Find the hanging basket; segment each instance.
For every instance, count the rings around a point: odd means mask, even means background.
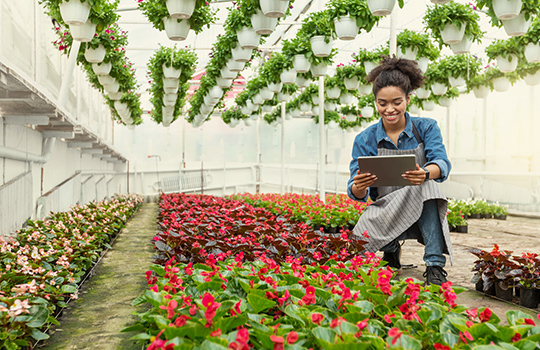
[[[129,111],[129,107],[127,103],[121,102],[119,101],[115,101],[114,103],[114,107],[118,113],[122,113],[124,114]]]
[[[444,43],[447,44],[456,44],[462,41],[463,39],[466,26],[465,22],[461,24],[461,29],[458,28],[456,24],[452,23],[447,23],[441,32],[441,37]]]
[[[211,97],[215,99],[221,99],[221,98],[223,95],[223,91],[220,87],[216,86],[213,86],[208,92]]]
[[[318,77],[324,76],[325,75],[327,70],[327,66],[323,63],[317,64],[319,65],[313,64],[311,66],[311,71],[313,75],[313,76]]]
[[[272,99],[274,95],[274,93],[267,87],[265,87],[261,89],[259,93],[263,99],[263,100],[267,101]]]
[[[340,97],[341,93],[341,91],[339,87],[334,87],[332,88],[326,88],[326,95],[328,99],[337,99]]]
[[[512,19],[516,17],[520,14],[522,7],[522,0],[492,0],[492,6],[493,10],[497,18],[501,20],[508,20]]]
[[[366,61],[362,64],[364,64],[365,72],[366,70],[366,75],[370,75],[369,74],[378,64],[374,62]]]
[[[162,79],[163,83],[163,86],[165,93],[174,94],[175,94],[178,92],[179,84],[179,80],[177,79],[168,79],[164,78]]]
[[[450,47],[453,53],[457,55],[458,54],[464,54],[469,53],[470,49],[472,45],[472,40],[470,39],[465,35],[464,35],[462,40],[458,43],[454,44],[450,44]]]
[[[417,97],[421,99],[425,99],[429,98],[431,94],[431,90],[423,88],[418,88],[417,90],[416,88],[416,93]]]
[[[278,22],[278,18],[274,18],[263,15],[265,14],[261,10],[257,10],[257,11],[251,18],[251,22],[254,29],[257,34],[262,35],[269,35],[273,33]]]
[[[245,126],[248,127],[252,126],[254,123],[254,121],[249,118],[245,118],[247,119],[243,119]]]
[[[448,89],[448,88],[445,84],[436,82],[432,84],[431,89],[434,95],[436,95],[440,96],[445,95]]]
[[[486,98],[488,95],[490,91],[489,87],[487,86],[481,86],[477,87],[472,89],[472,90],[476,98],[481,99]]]
[[[510,81],[505,77],[498,77],[500,78],[496,78],[492,81],[494,89],[499,92],[503,92],[507,91],[510,87]]]
[[[337,122],[334,120],[330,120],[327,125],[328,125],[329,130],[330,129],[335,129],[339,126],[338,122]]]
[[[172,116],[174,112],[174,106],[163,106],[162,108],[162,112],[163,116],[170,115]]]
[[[290,94],[280,92],[278,93],[277,94],[277,100],[280,102],[286,102],[290,100],[291,96]]]
[[[300,117],[300,110],[296,108],[290,111],[290,113],[293,118]]]
[[[456,77],[450,76],[448,77],[449,81],[449,84],[453,87],[458,87],[462,86],[466,84],[466,79],[462,77]]]
[[[118,82],[116,81],[111,84],[102,85],[106,93],[114,93],[119,92],[120,86]]]
[[[253,50],[251,49],[244,49],[238,44],[237,43],[236,47],[231,50],[233,60],[237,61],[238,62],[248,62],[251,58]]]
[[[344,78],[344,79],[345,88],[348,90],[357,90],[360,82],[358,78],[354,77],[352,78]]]
[[[176,102],[177,101],[171,101],[164,98],[162,100],[164,106],[175,106]],[[204,105],[206,107],[203,103],[201,106],[201,111]]]
[[[223,89],[230,88],[233,83],[233,79],[226,79],[219,77],[217,77],[216,80],[217,86]]]
[[[357,116],[353,114],[345,114],[344,117],[347,122],[355,122],[357,118]]]
[[[500,56],[496,57],[497,63],[500,71],[505,73],[510,72],[514,72],[517,67],[518,63],[518,59],[516,55],[511,54],[506,57]]]
[[[268,88],[271,92],[275,93],[279,93],[281,90],[283,86],[284,85],[280,82],[278,83],[268,83]]]
[[[96,24],[93,23],[89,21],[82,25],[71,25],[70,27],[70,31],[74,41],[75,40],[81,42],[88,42],[92,40],[96,32]]]
[[[525,82],[528,86],[532,86],[539,85],[540,83],[540,70],[533,74],[528,74],[523,77],[523,78]]]
[[[92,65],[92,69],[96,75],[107,75],[110,73],[112,66],[113,65],[109,62],[105,63],[105,62],[101,63],[93,63]]]
[[[416,60],[418,49],[419,48],[413,47],[409,47],[405,48],[405,53],[403,53],[400,47],[397,47],[397,57],[411,60]]]
[[[175,103],[177,99],[177,94],[164,94],[163,99],[164,101],[173,102]]]
[[[190,28],[190,24],[189,20],[185,19],[183,20],[179,20],[175,18],[168,17],[164,17],[163,20],[165,28],[165,31],[169,39],[173,41],[182,41],[186,39],[189,33]]]
[[[226,64],[227,68],[232,72],[239,72],[243,70],[245,65],[245,62],[241,62],[233,60],[234,59],[229,59]]]
[[[330,37],[328,44],[325,40],[325,36],[315,36],[311,38],[310,37],[310,41],[313,54],[317,57],[328,57],[330,54],[332,50],[333,45],[333,41]]]
[[[369,11],[375,16],[385,16],[391,14],[396,2],[396,0],[367,0]]]
[[[508,35],[513,37],[516,36],[520,36],[526,33],[530,25],[530,21],[526,21],[524,14],[521,14],[516,17],[512,19],[508,20],[502,20],[504,28],[507,34]]]
[[[84,56],[87,62],[92,63],[101,63],[103,60],[106,54],[106,50],[103,45],[100,44],[96,49],[93,49],[87,46],[85,51]]]
[[[100,84],[103,85],[112,84],[117,80],[109,75],[98,75],[97,77]]]
[[[221,75],[222,78],[227,79],[235,79],[237,75],[237,72],[230,71],[226,66],[224,67],[222,67],[220,71]]]
[[[172,122],[174,117],[173,113],[168,113],[170,114],[163,114],[162,119],[162,125],[165,127],[169,127]]]
[[[427,101],[423,101],[423,107],[424,111],[433,111],[435,108],[435,102],[431,100],[425,100]]]
[[[312,110],[312,108],[311,104],[307,103],[301,103],[299,106],[301,111],[304,112],[308,112]]]
[[[334,23],[336,34],[338,39],[347,41],[354,40],[358,34],[359,30],[360,30],[356,23],[356,18],[352,18],[348,15],[340,18],[335,18]]]
[[[452,0],[431,0],[432,3],[437,4],[444,4],[449,2]]]
[[[265,16],[273,18],[278,18],[284,16],[287,10],[289,5],[289,1],[277,0],[264,0],[260,1],[260,5],[261,9]]]
[[[311,64],[307,58],[303,55],[299,55],[295,55],[293,61],[293,66],[294,70],[298,73],[305,73],[309,71],[311,66]]]
[[[192,15],[194,11],[196,3],[196,0],[166,0],[166,6],[169,13],[170,17],[177,19],[189,19]]]
[[[317,93],[317,95],[313,95],[311,96],[312,100],[312,103],[315,105],[319,105],[319,96]]]
[[[367,106],[360,109],[362,117],[366,118],[370,118],[373,116],[374,112],[374,111],[373,107],[369,106]]]
[[[536,44],[531,42],[526,45],[524,51],[525,57],[529,63],[536,63],[540,62],[540,43],[536,43]]]
[[[280,74],[280,79],[282,83],[288,85],[296,83],[297,73],[295,70],[291,69],[287,70],[286,70],[281,73]]]
[[[202,104],[199,111],[201,114],[206,116],[210,114],[212,112],[214,108],[209,106],[205,104]]]
[[[252,50],[257,48],[259,44],[260,40],[260,35],[257,34],[253,28],[249,28],[245,27],[240,30],[237,31],[237,37],[241,48],[246,49],[250,49]]]
[[[309,86],[309,80],[301,76],[297,76],[296,81],[296,83],[299,88],[304,88],[308,86]]]
[[[314,105],[316,106],[312,106],[311,111],[314,116],[319,116],[320,112],[320,109],[318,105]]]
[[[116,101],[120,100],[123,94],[122,92],[117,92],[113,93],[108,93],[108,96],[110,100]]]
[[[206,95],[205,95],[203,99],[205,104],[208,106],[213,107],[220,101],[218,100],[213,98],[208,94]]]
[[[325,102],[324,107],[326,111],[335,111],[337,108],[337,104],[333,102]]]
[[[341,105],[342,104],[352,104],[355,102],[355,98],[352,94],[348,93],[342,93],[340,97],[339,97]]]
[[[249,100],[246,102],[246,106],[252,111],[250,112],[254,112],[259,108],[250,100]]]
[[[167,67],[164,63],[162,66],[163,73],[165,78],[172,79],[177,79],[180,77],[182,70],[180,69],[175,69],[172,65],[169,67]]]
[[[273,109],[273,106],[269,105],[263,105],[262,107],[262,111],[265,113],[271,113]]]
[[[251,114],[249,118],[249,119],[254,121],[258,120],[260,116],[258,115],[260,114]]]
[[[358,88],[358,93],[361,95],[367,95],[371,93],[372,93],[372,83],[365,85],[360,85]]]
[[[242,106],[241,109],[241,113],[248,116],[251,115],[252,111],[251,109],[246,106]]]
[[[419,67],[421,71],[425,73],[429,64],[430,60],[428,59],[430,58],[422,57],[417,60],[417,62]]]
[[[420,112],[420,108],[416,105],[411,104],[408,106],[408,110],[409,114],[411,114],[418,115]]]
[[[449,98],[445,96],[439,99],[439,104],[443,107],[450,107],[452,103],[452,99]]]
[[[91,8],[87,0],[84,4],[78,0],[73,0],[68,2],[63,2],[59,4],[60,13],[63,21],[68,25],[71,26],[83,25],[87,22]]]

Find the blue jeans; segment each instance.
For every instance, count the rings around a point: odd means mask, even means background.
[[[437,200],[433,199],[424,202],[422,213],[417,223],[421,233],[425,246],[425,250],[423,258],[426,266],[437,266],[444,267],[446,262],[446,257],[442,254],[445,247],[445,242],[443,234],[438,211]],[[398,249],[399,241],[405,239],[407,232],[405,232],[394,240],[380,249],[382,252],[394,252]]]

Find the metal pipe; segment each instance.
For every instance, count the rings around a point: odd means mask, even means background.
[[[40,155],[32,154],[25,151],[14,149],[7,147],[0,146],[0,158],[5,158],[9,159],[29,162],[33,162],[42,164],[46,163],[49,159],[52,153],[55,144],[56,138],[46,138],[43,142],[42,154]]]
[[[324,75],[319,78],[319,153],[319,165],[320,163],[319,172],[319,196],[321,201],[325,204],[325,188],[326,180],[325,182],[326,174],[325,153],[326,147],[324,115],[325,117],[324,102]]]
[[[286,102],[282,102],[281,107],[281,117],[282,121],[281,126],[281,194],[285,194],[285,125],[286,109],[285,111],[286,106]]]

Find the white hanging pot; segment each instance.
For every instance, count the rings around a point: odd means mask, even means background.
[[[464,23],[461,24],[461,29],[458,28],[456,24],[452,23],[447,23],[441,32],[441,37],[444,43],[447,44],[456,44],[462,41],[463,40],[466,24]]]
[[[91,48],[87,46],[85,51],[84,56],[87,62],[92,63],[101,63],[105,57],[106,53],[106,50],[103,45],[100,44],[96,49]]]
[[[127,125],[129,129],[129,126],[133,125],[133,118],[132,120],[130,113],[129,115],[123,116],[122,115],[120,116],[123,123]]]
[[[182,70],[180,69],[175,69],[172,65],[169,67],[166,66],[166,64],[163,64],[162,67],[163,73],[165,78],[176,79],[177,79],[180,77]]]
[[[324,63],[317,64],[319,65],[313,64],[311,66],[311,71],[313,75],[313,76],[318,77],[326,75],[327,67]]]
[[[263,87],[259,92],[264,101],[270,100],[273,98],[274,94],[268,87]]]
[[[421,99],[425,99],[429,98],[431,94],[431,90],[429,89],[422,88],[418,88],[417,90],[416,88],[416,93],[417,97]]]
[[[259,44],[260,40],[260,35],[256,33],[254,29],[245,27],[240,30],[238,30],[236,34],[237,34],[238,42],[241,48],[246,49],[250,49],[252,50],[257,48]]]
[[[169,106],[173,106],[174,107],[176,103],[176,101],[172,101],[166,100],[164,97],[162,101],[163,103],[163,105],[169,107]],[[204,105],[205,104],[201,105],[201,109],[202,111],[202,106],[206,106]]]
[[[202,104],[199,111],[202,115],[208,115],[212,112],[214,108],[205,104]]]
[[[345,88],[348,90],[357,90],[360,82],[358,78],[354,77],[352,78],[344,78],[344,79]]]
[[[458,87],[462,86],[466,84],[466,79],[462,77],[456,77],[450,76],[448,77],[449,81],[449,84],[453,87]]]
[[[417,62],[419,67],[421,71],[425,73],[429,64],[429,58],[423,57],[422,57],[417,60]]]
[[[165,31],[169,39],[173,41],[182,41],[186,39],[189,33],[190,27],[190,23],[188,19],[179,20],[175,18],[165,17],[162,19],[165,27]]]
[[[177,19],[189,19],[192,15],[194,11],[196,3],[196,0],[166,0],[166,6],[169,13],[170,17]]]
[[[262,110],[264,113],[268,113],[272,112],[273,108],[273,106],[269,105],[264,105],[262,106]]]
[[[385,16],[390,14],[395,6],[396,0],[367,0],[368,6],[369,9],[374,16]]]
[[[525,56],[526,60],[530,63],[536,63],[540,62],[540,43],[536,43],[536,44],[531,42],[526,45],[524,51]]]
[[[164,94],[163,99],[165,101],[172,102],[176,103],[177,98],[177,94]]]
[[[286,120],[292,120],[293,118],[292,114],[289,112],[287,114],[286,112],[285,119]]]
[[[408,47],[403,50],[405,51],[404,53],[400,47],[397,47],[397,57],[411,60],[416,60],[417,52],[418,52],[418,48],[414,47]]]
[[[117,80],[109,75],[98,75],[97,77],[100,84],[103,85],[112,84]]]
[[[236,47],[231,50],[233,60],[240,62],[248,62],[251,58],[253,50],[251,49],[244,49],[238,44],[237,43]]]
[[[171,123],[172,122],[167,122],[164,120],[162,120],[162,123],[163,127],[170,127]]]
[[[291,109],[290,113],[293,118],[299,117],[300,115],[300,110],[296,108],[292,110]]]
[[[162,123],[164,127],[169,127],[172,121],[173,121],[174,115],[173,113],[169,113],[171,114],[163,115],[162,118]]]
[[[162,115],[170,115],[172,116],[174,112],[174,106],[163,106],[162,109]]]
[[[251,109],[246,106],[242,106],[241,109],[240,108],[242,114],[249,116],[251,113],[252,112]]]
[[[234,59],[229,59],[226,64],[228,69],[232,72],[239,72],[243,70],[245,65],[245,62],[241,62],[233,60]]]
[[[311,110],[313,115],[315,116],[319,116],[320,112],[320,110],[319,106],[312,106]]]
[[[434,101],[430,100],[426,100],[424,101],[423,102],[423,109],[426,111],[433,111],[435,109],[436,105]]]
[[[523,77],[523,78],[525,82],[528,86],[534,86],[540,84],[540,70],[533,74],[528,74]]]
[[[516,17],[520,14],[522,7],[522,0],[492,0],[492,6],[493,10],[497,18],[501,20],[508,20],[512,19]]]
[[[164,78],[162,79],[163,83],[163,87],[166,93],[172,94],[174,93],[175,95],[178,91],[179,85],[179,80],[177,79],[168,79]]]
[[[450,44],[450,47],[454,54],[464,54],[469,53],[470,49],[472,45],[472,40],[470,39],[465,35],[464,35],[462,40],[458,43],[454,44]]]
[[[217,86],[223,89],[231,87],[233,83],[233,79],[226,79],[219,77],[217,77],[216,80]]]
[[[366,61],[363,63],[367,76],[376,66],[377,68],[377,63],[368,61]]]
[[[315,36],[310,39],[310,41],[313,54],[317,57],[325,57],[329,56],[332,50],[333,45],[333,41],[330,37],[328,44],[325,40],[325,36]]]
[[[107,75],[110,73],[112,66],[113,65],[109,62],[105,63],[93,63],[92,65],[92,69],[96,75]]]
[[[356,23],[356,18],[352,18],[348,15],[337,18],[334,19],[334,24],[336,32],[338,39],[347,41],[354,40],[359,32],[359,28]]]
[[[355,122],[357,118],[357,116],[353,114],[345,114],[344,116],[346,121],[349,122]]]
[[[326,96],[330,99],[337,99],[340,97],[341,93],[341,91],[339,87],[334,87],[332,88],[326,88]]]
[[[229,124],[230,127],[233,128],[237,126],[238,124],[239,126],[240,120],[238,119],[231,119],[230,123]]]
[[[243,119],[245,126],[248,127],[252,126],[254,123],[254,121],[249,118],[244,118],[246,119]]]
[[[352,104],[355,102],[355,98],[352,94],[346,93],[342,93],[340,97],[339,97],[341,105],[342,104]]]
[[[291,97],[291,95],[287,93],[286,93],[281,92],[277,93],[277,98],[279,102],[288,102]]]
[[[112,93],[108,93],[108,96],[110,100],[116,101],[120,100],[123,94],[122,92],[116,92]]]
[[[440,96],[445,95],[448,89],[448,87],[444,84],[435,82],[431,85],[431,89],[434,95],[436,95]]]
[[[223,95],[223,91],[220,87],[216,86],[213,86],[209,91],[210,96],[215,99],[221,99],[221,98]]]
[[[250,112],[254,112],[259,108],[250,100],[249,100],[246,102],[246,106],[252,111]]]
[[[374,111],[373,107],[369,106],[367,106],[360,109],[362,117],[366,118],[370,118],[373,116],[374,112]]]
[[[75,40],[81,42],[87,42],[91,41],[94,37],[96,30],[96,24],[93,23],[89,21],[88,20],[85,24],[81,25],[71,25],[70,27],[70,31],[74,41]]]
[[[494,89],[499,92],[503,92],[507,91],[510,87],[510,81],[505,77],[498,77],[500,78],[496,78],[492,81]]]
[[[508,20],[502,20],[504,28],[507,34],[508,35],[513,37],[516,36],[520,36],[526,33],[530,25],[530,21],[526,21],[524,14],[521,14],[516,17],[512,19]]]
[[[127,129],[132,131],[133,130],[135,129],[135,125],[131,124],[127,125],[126,124]]]
[[[260,5],[261,9],[265,16],[273,18],[278,18],[284,16],[287,9],[289,5],[289,1],[277,0],[264,0],[260,1]]]
[[[278,83],[268,83],[268,88],[271,92],[275,93],[279,93],[281,90],[283,86],[284,85],[280,82]]]
[[[237,72],[233,72],[228,69],[226,65],[225,67],[222,67],[220,71],[222,79],[235,79],[237,75]]]
[[[371,82],[370,84],[364,85],[360,85],[358,89],[358,93],[361,95],[367,95],[371,93],[372,93],[372,87],[373,89]]]
[[[111,84],[102,85],[105,91],[105,92],[110,93],[114,93],[119,92],[120,84],[116,81]]]
[[[408,110],[409,114],[411,114],[418,115],[420,112],[420,108],[416,105],[415,105],[412,104],[408,106]]]
[[[60,12],[62,19],[67,25],[71,26],[82,25],[87,22],[91,8],[87,0],[83,3],[78,0],[73,0],[68,2],[61,2],[59,5]]]
[[[339,125],[339,123],[334,120],[330,120],[328,123],[328,128],[331,129],[336,129]]]
[[[312,95],[311,97],[312,99],[312,103],[315,105],[319,105],[319,96],[317,93],[316,95]]]
[[[122,102],[118,101],[115,101],[114,104],[114,106],[116,110],[118,113],[123,112],[124,112],[124,114],[129,111],[129,107],[127,103]]]
[[[335,111],[337,108],[337,104],[333,102],[325,102],[324,107],[326,111]]]
[[[500,71],[503,72],[513,72],[517,68],[518,60],[517,56],[512,54],[511,54],[506,57],[500,56],[496,57],[497,63]]]
[[[452,99],[449,98],[445,96],[439,99],[439,104],[443,107],[450,107],[452,103]]]
[[[262,105],[264,102],[264,100],[260,93],[259,93],[255,95],[254,95],[252,99],[252,103],[256,105]]]
[[[311,64],[307,58],[303,55],[299,55],[295,55],[293,60],[293,64],[294,70],[298,73],[305,73],[309,71],[311,66]]]
[[[290,70],[286,70],[281,73],[280,74],[280,79],[282,83],[287,85],[296,83],[297,73],[294,69],[288,69]]]
[[[307,103],[300,103],[299,107],[302,112],[308,112],[312,110],[312,108],[311,104]]]
[[[249,118],[251,120],[255,121],[259,119],[259,114],[251,114]]]
[[[308,86],[310,81],[302,76],[297,76],[296,81],[296,83],[299,88],[304,88]]]
[[[488,95],[490,91],[489,87],[487,86],[480,86],[472,89],[473,92],[476,98],[481,99],[486,98]]]
[[[219,102],[219,101],[213,98],[209,95],[205,95],[203,99],[205,104],[208,106],[213,107]]]
[[[353,133],[354,131],[352,127],[347,127],[346,126],[345,131],[349,133]]]
[[[278,18],[274,18],[263,15],[265,14],[261,10],[257,10],[257,11],[251,18],[251,22],[254,29],[257,34],[262,35],[269,35],[273,33],[278,22]]]
[[[437,4],[442,4],[450,2],[452,0],[431,0],[432,3]]]

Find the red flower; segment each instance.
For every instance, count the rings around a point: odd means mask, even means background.
[[[521,340],[521,335],[520,333],[516,333],[512,338],[512,340],[511,338],[512,342],[516,342],[520,340]]]
[[[490,319],[492,315],[492,313],[490,309],[489,308],[485,308],[479,315],[479,320],[482,322],[488,322]]]
[[[362,330],[368,326],[368,322],[367,324],[368,319],[366,319],[357,323],[357,328],[358,326],[359,330]]]
[[[535,324],[533,320],[529,318],[526,318],[525,320],[524,318],[525,324],[532,325],[534,326]]]
[[[312,312],[311,317],[312,322],[318,325],[324,320],[324,316],[322,314],[318,313],[313,313]]]
[[[222,333],[220,328],[216,329],[218,330],[213,331],[210,335],[210,336],[215,337],[217,337],[221,336]]]
[[[393,344],[391,345],[395,345],[397,341],[402,335],[403,333],[399,331],[400,330],[396,327],[392,328],[388,331],[388,336],[392,338],[393,338],[391,343]]]
[[[248,330],[244,328],[240,328],[237,333],[236,341],[240,342],[241,343],[247,344],[247,343],[249,340],[249,334]]]
[[[463,334],[460,330],[459,335],[459,337],[461,341],[463,341],[466,345],[467,343],[467,338],[470,341],[474,340],[473,339],[472,335],[467,331],[463,332]]]
[[[342,323],[344,319],[340,317],[336,317],[338,318],[333,319],[330,324],[330,327],[333,328],[337,327],[338,326],[342,324],[340,323]]]
[[[203,306],[207,308],[214,303],[215,299],[214,298],[209,292],[205,293],[202,299],[202,302]]]
[[[305,305],[316,304],[315,289],[313,286],[309,286],[307,287],[306,288],[306,294],[302,297],[302,301],[306,304]]]
[[[292,332],[289,332],[286,339],[288,344],[291,345],[295,343],[298,339],[299,338],[298,334],[294,331],[290,331]]]
[[[189,310],[189,314],[193,316],[195,315],[198,309],[197,305],[194,303],[193,303]]]
[[[448,346],[437,343],[434,344],[434,349],[437,350],[450,350],[452,349]]]
[[[167,310],[168,315],[168,319],[172,319],[174,317],[175,311],[174,311],[178,305],[177,301],[175,300],[169,300],[169,302],[167,306],[161,305],[159,307],[160,309]]]

